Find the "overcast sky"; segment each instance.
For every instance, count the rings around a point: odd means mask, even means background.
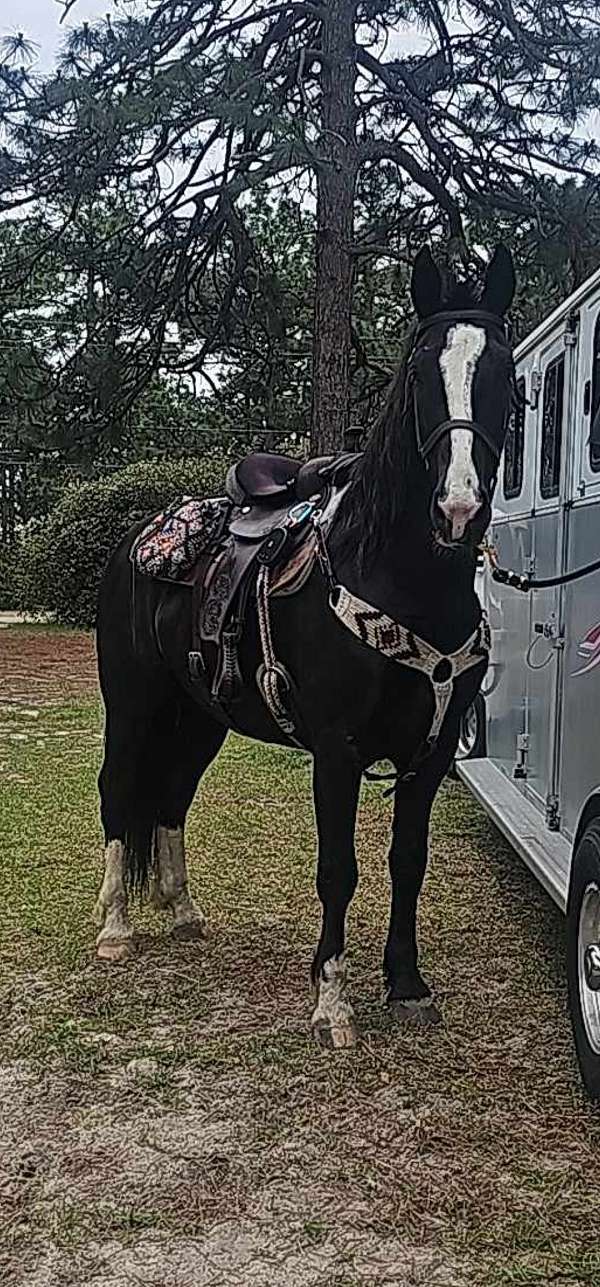
[[[57,0],[0,0],[0,37],[20,31],[39,45],[37,65],[39,69],[51,67],[64,33],[65,27],[80,25],[83,20],[97,18],[114,9],[114,0],[77,0],[65,22],[61,26],[60,18],[64,10]]]
[[[58,0],[0,0],[0,37],[20,31],[38,44],[37,69],[49,69],[52,65],[66,28],[79,25],[85,20],[99,18],[118,7],[118,0],[77,0],[64,23],[60,25],[60,18],[64,11]],[[418,32],[408,33],[404,28],[402,37],[403,45],[416,49],[427,43]],[[140,0],[141,8],[145,0]]]
[[[39,71],[50,70],[67,28],[79,25],[85,20],[99,18],[118,7],[118,0],[76,0],[64,24],[59,23],[64,10],[58,0],[0,0],[0,38],[21,31],[38,45],[36,65]],[[397,33],[397,39],[401,40],[403,52],[408,48],[415,51],[427,44],[422,34],[404,29]],[[594,112],[578,128],[578,134],[598,139],[600,132],[600,113]],[[142,8],[144,0],[139,0]]]

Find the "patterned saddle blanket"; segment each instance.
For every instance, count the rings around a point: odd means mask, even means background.
[[[200,562],[215,555],[215,571],[217,557],[225,553],[226,546],[230,543],[229,525],[234,508],[228,497],[198,500],[184,497],[165,510],[156,515],[135,539],[130,554],[131,561],[138,572],[156,579],[190,585],[195,585]],[[315,559],[315,540],[311,534],[299,545],[295,546],[274,571],[270,593],[280,595],[295,593],[306,581]]]
[[[157,515],[136,538],[131,551],[131,559],[139,573],[163,580],[183,582],[191,581],[199,558],[203,554],[218,547],[224,536],[232,504],[225,498],[199,500],[185,497]]]

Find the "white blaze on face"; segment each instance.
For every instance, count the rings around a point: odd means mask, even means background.
[[[473,419],[472,394],[474,376],[477,363],[485,347],[486,335],[482,328],[467,324],[459,324],[449,329],[446,345],[440,356],[440,366],[447,399],[449,419]],[[453,541],[461,538],[469,521],[480,508],[479,483],[473,459],[473,432],[466,429],[455,429],[450,432],[451,457],[443,488],[444,499],[439,502],[440,508],[450,523]]]

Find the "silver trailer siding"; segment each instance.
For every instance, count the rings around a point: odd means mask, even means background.
[[[563,911],[568,909],[573,873],[573,857],[586,827],[600,811],[600,572],[566,586],[523,594],[484,577],[481,592],[492,630],[492,661],[484,685],[487,758],[461,761],[457,770]],[[600,403],[600,275],[598,271],[519,346],[515,354],[517,377],[528,401],[523,415],[514,419],[499,474],[490,535],[502,566],[547,578],[600,558],[600,458],[592,449],[589,432]],[[598,1002],[598,1073],[600,1089],[600,998]]]

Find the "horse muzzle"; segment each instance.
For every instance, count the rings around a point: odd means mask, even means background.
[[[438,499],[437,504],[445,519],[451,543],[462,541],[469,525],[482,508],[482,499],[475,490],[470,490],[459,496],[448,495],[445,499]]]

